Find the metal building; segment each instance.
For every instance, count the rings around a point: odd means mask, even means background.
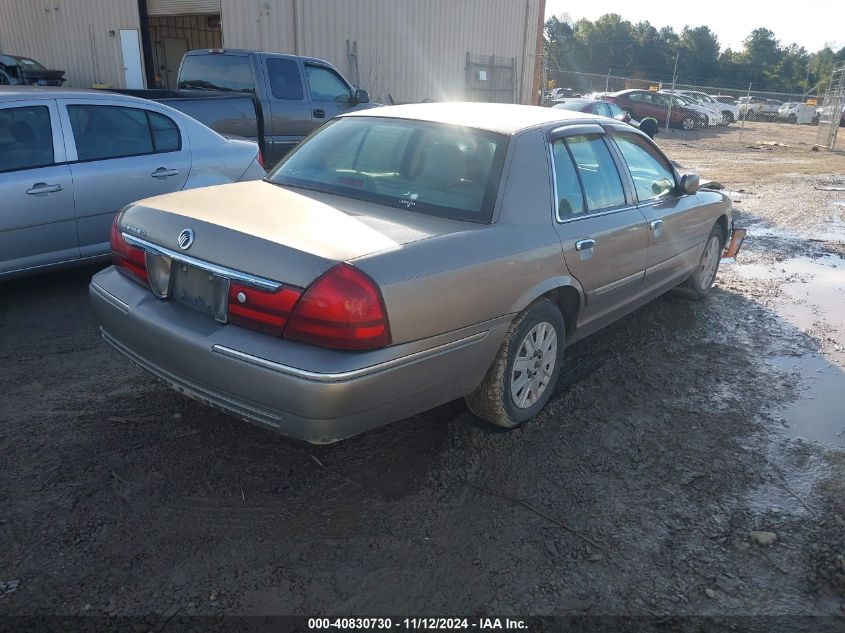
[[[52,68],[65,70],[69,85],[80,87],[98,85],[120,88],[174,88],[180,59],[186,50],[197,48],[245,48],[315,56],[328,60],[378,101],[468,100],[536,103],[539,87],[545,0],[0,0],[0,53],[27,55]]]

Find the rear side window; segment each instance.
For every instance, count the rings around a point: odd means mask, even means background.
[[[142,109],[119,106],[85,105],[68,105],[68,111],[77,151],[78,160],[83,161],[110,159],[179,150],[181,144],[178,127],[169,117]]]
[[[648,142],[635,134],[619,133],[614,135],[614,139],[622,154],[632,176],[639,202],[647,201],[662,197],[674,191],[675,185],[674,174],[671,168]]]
[[[277,58],[272,58],[267,60],[267,66],[272,96],[277,99],[288,100],[302,100],[303,96],[303,88],[298,65],[294,60]]]
[[[254,93],[254,82],[250,59],[244,56],[216,54],[206,55],[187,55],[183,60],[180,72],[178,86],[178,90],[216,91],[246,93]]]
[[[153,138],[154,150],[158,152],[176,151],[180,149],[180,135],[178,127],[173,120],[166,116],[155,112],[147,111]]]
[[[45,106],[29,106],[23,107],[0,109],[0,172],[33,168],[51,165],[54,160],[51,123],[49,109]]]
[[[601,135],[570,136],[564,140],[572,155],[583,186],[588,211],[596,211],[625,205],[625,197],[620,177],[607,145]]]
[[[558,216],[561,221],[573,216],[581,214],[585,211],[584,199],[578,174],[569,152],[563,139],[559,139],[553,142],[552,148],[554,168],[555,186],[557,194]]]

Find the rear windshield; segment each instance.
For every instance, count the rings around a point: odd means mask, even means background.
[[[249,93],[254,93],[254,81],[250,61],[246,56],[218,54],[213,53],[205,55],[188,55],[184,57],[179,74],[178,90],[215,91]]]
[[[269,181],[277,184],[325,192],[431,215],[484,223],[490,222],[507,145],[507,136],[478,130],[436,123],[376,117],[351,117],[340,119],[325,126],[303,142],[280,163],[268,177]]]

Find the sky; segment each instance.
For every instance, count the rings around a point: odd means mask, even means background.
[[[574,2],[570,0],[546,0],[546,18],[566,13],[575,21],[584,18],[594,20],[607,13],[617,13],[630,22],[648,21],[656,27],[671,26],[679,34],[685,26],[708,26],[718,37],[722,49],[740,50],[744,39],[755,28],[762,27],[770,29],[783,45],[798,43],[810,52],[816,52],[829,43],[835,43],[834,50],[845,45],[845,2],[841,0],[803,0],[799,2],[787,2],[780,0],[695,0],[691,2],[657,2],[653,0],[592,0],[588,2]]]

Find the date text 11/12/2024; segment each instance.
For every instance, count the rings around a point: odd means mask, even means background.
[[[417,630],[524,630],[528,628],[527,623],[521,619],[483,617],[479,618],[452,618],[422,617],[397,619],[385,618],[308,618],[308,630],[328,630],[332,629],[365,630],[388,630],[392,629]]]

